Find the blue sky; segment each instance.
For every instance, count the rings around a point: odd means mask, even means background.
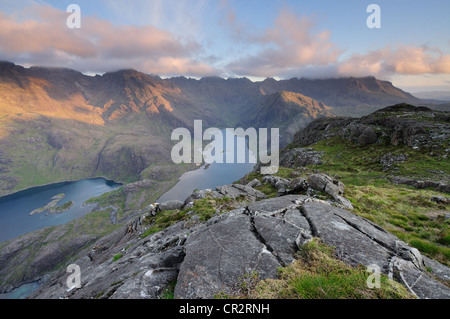
[[[165,76],[185,75],[197,77],[215,75],[226,77],[248,77],[252,79],[266,78],[360,76],[371,75],[391,81],[398,86],[412,91],[429,90],[450,90],[450,2],[446,0],[419,1],[415,0],[366,1],[358,0],[329,1],[291,0],[135,0],[131,1],[113,0],[1,0],[0,7],[2,30],[0,34],[0,58],[26,65],[66,66],[88,73],[101,73],[121,68],[132,68]],[[70,30],[63,24],[68,15],[66,8],[71,2],[81,7],[81,29]],[[373,2],[381,7],[381,29],[369,29],[366,24],[367,6]]]

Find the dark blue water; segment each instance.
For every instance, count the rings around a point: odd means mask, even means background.
[[[81,205],[88,199],[106,193],[122,185],[100,178],[71,182],[60,183],[31,188],[17,193],[0,198],[0,242],[4,241],[47,226],[63,224],[80,217],[91,211],[93,207]],[[176,185],[158,199],[159,203],[169,200],[184,200],[196,189],[214,188],[221,185],[229,184],[241,178],[253,169],[255,158],[254,153],[245,147],[246,163],[237,163],[237,154],[239,150],[237,141],[246,137],[234,136],[234,145],[235,163],[213,163],[203,166],[196,170],[185,173]],[[52,197],[63,192],[66,196],[56,205],[59,206],[69,201],[74,201],[74,205],[68,210],[60,214],[46,215],[46,211],[30,216],[30,212],[45,205],[50,202]],[[0,295],[0,299],[18,299],[26,297],[40,286],[36,283],[30,283],[22,286],[7,294]],[[224,141],[223,154],[225,160],[227,153],[225,135],[223,130]],[[210,142],[203,142],[204,147]]]
[[[231,151],[226,149],[226,135],[224,130],[222,130],[223,138],[223,153],[224,163],[212,163],[209,165],[204,165],[196,170],[187,172],[181,176],[179,182],[167,192],[160,197],[157,201],[161,203],[170,200],[179,200],[183,201],[196,189],[213,189],[218,186],[230,184],[238,180],[253,170],[256,159],[256,151],[249,150],[247,142],[245,145],[245,163],[237,163],[237,153],[243,151],[238,148],[238,140],[248,140],[244,137],[234,135],[234,163],[226,163],[226,154]],[[204,147],[211,141],[204,141],[203,145]]]
[[[40,229],[47,226],[64,224],[80,217],[91,211],[93,207],[92,205],[83,206],[83,203],[90,198],[95,197],[118,188],[121,184],[101,178],[94,178],[71,182],[65,182],[36,187],[25,190],[9,195],[0,198],[0,242],[20,236],[26,233]],[[29,213],[36,209],[43,207],[50,202],[52,197],[63,192],[66,196],[56,205],[59,206],[70,201],[74,202],[73,206],[68,210],[60,214],[47,214],[46,211],[29,216]]]
[[[24,299],[29,296],[29,295],[40,287],[39,283],[34,282],[33,283],[25,284],[15,289],[11,292],[6,294],[0,294],[0,299]]]

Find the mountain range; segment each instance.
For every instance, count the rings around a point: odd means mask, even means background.
[[[287,80],[277,80],[270,78],[257,82],[244,78],[230,78],[210,77],[195,79],[183,77],[163,78],[129,69],[92,76],[85,75],[77,71],[63,68],[23,67],[10,62],[0,62],[0,195],[28,187],[64,180],[73,180],[96,176],[103,176],[124,182],[146,179],[155,181],[155,197],[175,182],[182,172],[192,169],[193,165],[174,166],[170,164],[171,132],[176,126],[192,129],[195,118],[203,120],[204,127],[279,127],[282,145],[289,143],[297,131],[316,118],[338,115],[364,115],[384,106],[400,103],[421,104],[421,100],[387,82],[372,77],[313,80],[302,78],[294,78]]]

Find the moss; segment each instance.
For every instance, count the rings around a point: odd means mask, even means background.
[[[176,280],[173,280],[163,289],[159,297],[161,299],[174,299],[174,293],[177,282]]]

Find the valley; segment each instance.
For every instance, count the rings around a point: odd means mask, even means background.
[[[218,232],[250,243],[248,256],[258,256],[258,246],[271,252],[278,248],[281,255],[273,254],[260,270],[265,279],[275,278],[276,267],[285,267],[310,236],[318,236],[333,246],[340,240],[329,234],[317,232],[317,228],[335,227],[324,222],[314,212],[323,209],[334,218],[343,218],[351,225],[352,217],[369,227],[367,238],[380,228],[396,237],[381,238],[366,244],[379,252],[388,276],[393,261],[385,256],[394,256],[410,262],[416,248],[428,263],[406,273],[430,269],[430,282],[437,282],[431,296],[446,296],[449,259],[448,236],[449,117],[444,104],[436,106],[439,111],[417,106],[427,103],[385,82],[372,77],[319,80],[302,79],[251,81],[247,79],[203,78],[199,80],[181,77],[164,79],[132,70],[125,70],[89,77],[73,70],[35,67],[26,68],[5,62],[0,65],[0,195],[7,195],[30,187],[65,181],[75,181],[102,176],[125,185],[85,201],[94,208],[89,214],[61,225],[46,227],[0,243],[0,292],[4,293],[34,283],[33,289],[45,289],[32,297],[119,298],[128,290],[126,284],[140,284],[150,279],[134,262],[136,256],[161,256],[150,271],[163,267],[168,275],[151,277],[155,284],[171,290],[171,295],[203,297],[201,290],[183,291],[181,284],[197,261],[192,247],[212,241],[201,234],[214,227]],[[193,163],[174,164],[171,159],[172,131],[180,126],[194,133],[194,120],[202,120],[204,127],[280,128],[280,170],[272,176],[262,176],[259,163],[248,175],[249,168],[229,184],[206,189],[189,185],[193,190],[187,198],[162,198],[169,209],[153,214],[148,207],[177,183],[183,174],[199,167]],[[90,269],[89,280],[99,284],[64,295],[58,282],[65,274],[65,265],[76,261]],[[259,218],[275,225],[280,217],[302,230],[303,238],[290,228],[288,240],[297,244],[288,248],[278,242],[270,243],[261,237],[275,238]],[[314,186],[313,176],[324,174],[340,187],[339,193],[328,193]],[[122,279],[113,282],[97,277],[98,269],[113,271],[115,263],[121,264]],[[148,298],[159,298],[161,293],[150,289],[144,293]],[[364,263],[357,252],[350,252],[349,259]],[[249,257],[236,267],[251,265],[254,260]],[[400,253],[391,246],[411,245]],[[213,165],[199,168],[208,174],[214,170]],[[228,223],[243,231],[242,236],[234,233]],[[219,259],[214,254],[205,257],[205,263]],[[336,206],[344,212],[319,205]],[[256,213],[262,209],[266,215],[258,217]],[[353,245],[344,241],[344,250]],[[348,229],[336,220],[334,225]],[[234,240],[226,242],[236,249]],[[428,296],[424,291],[418,291],[421,297]],[[286,214],[294,203],[292,215]],[[400,297],[412,297],[406,291]],[[235,281],[240,277],[231,270]],[[335,258],[327,251],[325,258]],[[123,265],[128,259],[132,266]],[[229,297],[237,292],[227,291]]]
[[[420,100],[384,81],[380,81],[372,77],[322,80],[294,79],[278,81],[267,79],[261,82],[252,82],[246,78],[236,79],[224,79],[216,77],[203,78],[199,80],[182,77],[163,79],[133,70],[124,70],[89,77],[71,69],[34,67],[26,68],[7,62],[0,62],[0,196],[29,187],[55,182],[102,176],[124,183],[150,178],[158,185],[155,189],[155,199],[185,171],[192,169],[193,165],[175,166],[170,164],[171,132],[178,127],[184,127],[192,131],[194,120],[202,120],[205,127],[275,127],[280,128],[280,143],[283,147],[290,142],[296,132],[317,117],[336,115],[366,115],[377,108],[402,102],[419,103]]]

